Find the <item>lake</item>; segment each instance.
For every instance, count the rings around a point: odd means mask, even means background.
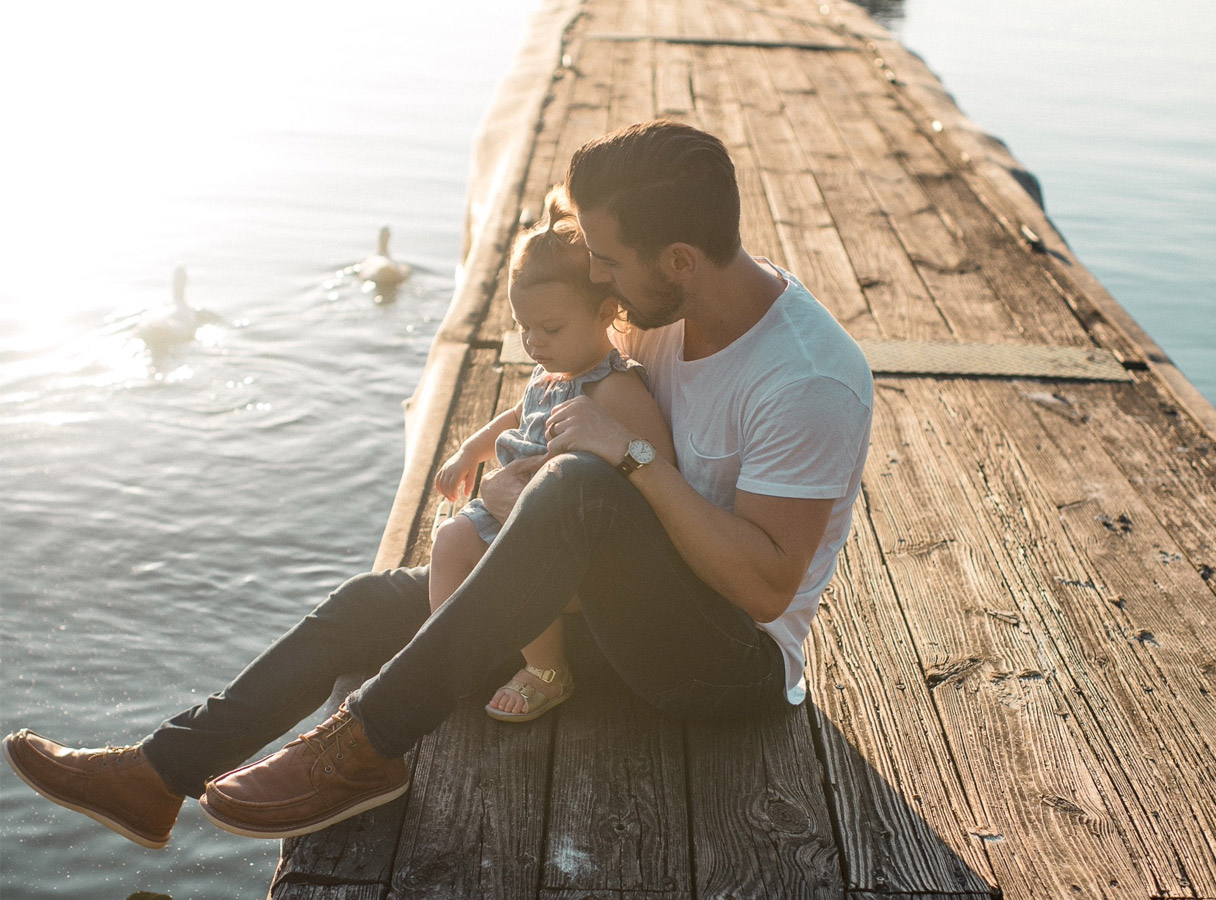
[[[76,7],[25,4],[5,14],[17,40],[0,59],[0,107],[8,138],[0,171],[0,450],[3,730],[22,726],[85,745],[129,743],[224,680],[348,575],[369,567],[401,473],[401,400],[412,392],[454,286],[472,136],[538,0],[479,0],[427,6],[368,0],[331,8],[218,2],[197,9],[145,2]],[[875,9],[941,75],[966,112],[1002,139],[1043,183],[1048,212],[1085,262],[1210,398],[1216,398],[1212,249],[1216,246],[1214,7],[1176,0],[1147,7],[1126,2],[908,0]],[[188,803],[168,851],[149,852],[39,798],[0,767],[3,897],[119,898],[148,889],[183,898],[265,896],[279,844],[234,838],[206,824]],[[378,230],[388,224],[392,252],[415,270],[394,303],[376,303],[345,269],[373,251]],[[185,298],[211,315],[196,341],[146,349],[150,312],[171,302],[173,272],[186,270]]]

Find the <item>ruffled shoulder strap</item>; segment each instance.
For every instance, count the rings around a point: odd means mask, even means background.
[[[612,348],[607,356],[597,365],[573,380],[580,390],[583,385],[600,381],[614,371],[635,371],[642,379],[644,384],[649,388],[648,380],[644,367],[637,361],[624,356],[618,349]]]

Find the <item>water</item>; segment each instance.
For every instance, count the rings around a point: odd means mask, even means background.
[[[6,138],[0,182],[0,419],[3,564],[3,730],[22,726],[88,745],[131,742],[223,680],[347,576],[370,566],[401,473],[401,400],[411,392],[455,283],[472,136],[518,45],[535,0],[468,0],[460,4],[353,3],[306,13],[299,4],[207,4],[205,13],[162,3],[56,7],[33,4],[4,13],[12,36],[0,65]],[[146,851],[37,797],[4,768],[0,781],[4,897],[124,897],[143,888],[182,898],[265,896],[279,844],[234,838],[211,827],[188,803],[168,851]],[[141,312],[169,302],[173,269],[187,267],[186,301],[215,315],[193,342],[167,346],[153,359],[140,339]],[[382,224],[391,225],[393,252],[416,269],[394,304],[378,304],[341,270],[372,252]]]
[[[476,0],[435,8],[383,1],[312,13],[283,5],[208,4],[204,15],[162,4],[58,8],[30,3],[5,13],[17,41],[0,56],[0,112],[7,136],[0,174],[0,508],[3,689],[0,729],[23,726],[88,744],[130,742],[222,680],[347,575],[369,566],[401,472],[401,400],[411,392],[454,283],[471,138],[536,0]],[[1213,166],[1212,8],[1175,0],[1148,8],[1109,2],[911,0],[883,4],[886,20],[941,73],[967,112],[1000,137],[1044,183],[1048,210],[1085,261],[1211,398],[1216,396],[1212,300]],[[219,833],[188,803],[168,851],[143,851],[89,821],[44,802],[0,766],[3,897],[122,898],[141,888],[188,898],[265,896],[278,846]],[[168,301],[173,268],[188,269],[187,300],[218,317],[192,342],[150,358],[136,335],[141,311]],[[372,251],[378,228],[393,227],[393,251],[417,270],[395,303],[378,305],[340,270]]]

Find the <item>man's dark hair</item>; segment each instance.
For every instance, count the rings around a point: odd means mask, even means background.
[[[620,240],[652,263],[663,248],[678,241],[701,249],[716,264],[725,265],[735,256],[741,244],[739,235],[740,201],[734,166],[724,145],[715,137],[690,126],[666,120],[657,120],[627,127],[590,141],[573,154],[565,180],[570,198],[578,210],[610,213],[618,223]]]

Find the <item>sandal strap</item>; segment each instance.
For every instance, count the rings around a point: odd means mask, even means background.
[[[530,665],[526,665],[524,670],[542,680],[546,684],[552,684],[559,674],[557,670],[553,669],[540,669]]]
[[[501,689],[511,690],[519,694],[525,701],[529,701],[532,696],[540,691],[535,686],[523,683],[513,679]]]
[[[529,665],[525,665],[525,670],[539,679],[547,686],[556,684],[563,694],[571,689],[573,680],[569,673],[560,673],[554,669],[542,669]],[[517,693],[525,700],[525,713],[530,711],[532,698],[538,695],[547,702],[553,699],[548,693],[533,685],[523,683],[515,678],[502,687]]]

